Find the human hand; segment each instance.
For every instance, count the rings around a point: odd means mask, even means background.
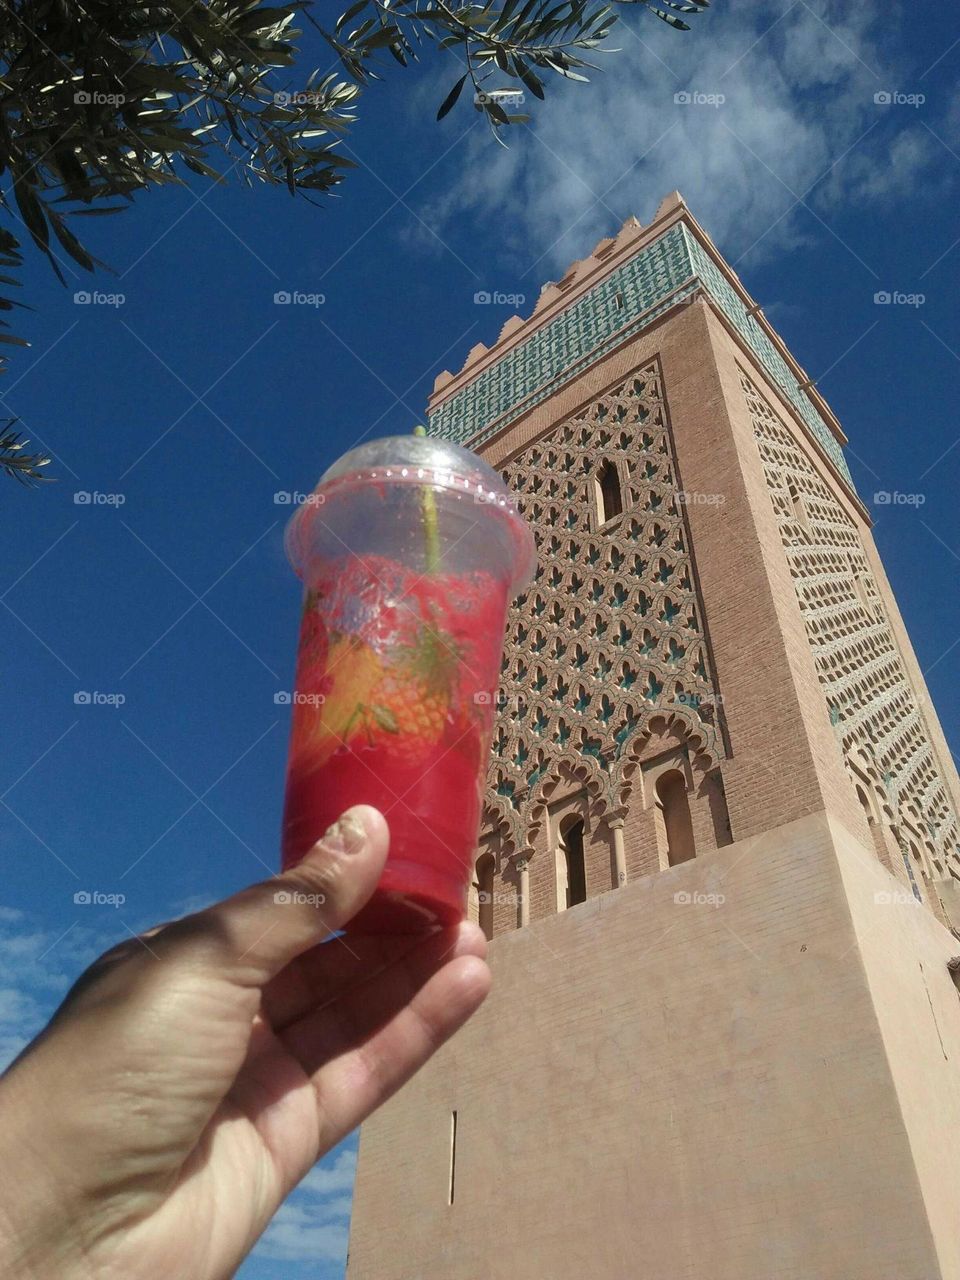
[[[9,1280],[219,1280],[231,1276],[288,1193],[317,1160],[396,1090],[478,1008],[489,988],[485,938],[476,926],[464,924],[423,937],[349,938],[322,943],[358,911],[376,886],[389,844],[386,822],[376,810],[361,805],[347,812],[299,866],[204,910],[113,948],[82,975],[47,1028],[0,1081],[0,1273]]]

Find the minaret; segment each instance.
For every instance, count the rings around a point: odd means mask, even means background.
[[[430,432],[468,444],[507,476],[538,536],[539,575],[511,616],[471,910],[493,940],[494,995],[465,1031],[363,1129],[351,1241],[349,1280],[628,1278],[738,1280],[958,1280],[960,1268],[960,997],[948,964],[960,948],[960,784],[843,456],[844,435],[832,411],[675,192],[647,228],[632,219],[542,292],[531,317],[508,319],[492,347],[474,346],[459,374],[441,373],[430,404]]]

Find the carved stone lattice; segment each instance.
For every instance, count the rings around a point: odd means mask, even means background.
[[[537,823],[545,792],[562,773],[577,779],[595,813],[607,817],[621,808],[629,788],[637,741],[651,736],[651,724],[671,725],[705,766],[717,753],[717,694],[705,643],[682,503],[678,495],[660,371],[653,362],[516,455],[503,470],[537,536],[539,565],[535,581],[515,605],[509,618],[484,830],[497,830],[515,852],[527,846]],[[604,522],[598,477],[607,462],[616,466],[623,511]]]
[[[743,373],[741,379],[805,625],[830,714],[852,778],[865,775],[886,795],[902,847],[913,831],[937,858],[958,858],[958,821],[918,701],[907,673],[856,527],[791,433]]]

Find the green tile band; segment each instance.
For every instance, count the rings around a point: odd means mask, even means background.
[[[546,399],[610,349],[646,328],[658,315],[702,288],[735,328],[770,377],[789,399],[853,492],[853,483],[840,445],[813,406],[781,355],[700,243],[684,225],[678,223],[655,240],[476,377],[429,416],[431,434],[460,443],[479,444],[517,415]]]

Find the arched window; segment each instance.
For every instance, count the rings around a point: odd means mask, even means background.
[[[558,909],[562,910],[586,901],[586,883],[583,840],[584,836],[584,823],[582,818],[572,814],[561,824],[558,863]]]
[[[684,775],[680,770],[671,770],[661,774],[656,784],[656,802],[662,813],[667,845],[668,864],[672,866],[695,857],[693,829]]]
[[[477,889],[478,911],[477,921],[487,939],[493,938],[493,917],[495,860],[492,854],[488,852],[481,855],[476,864],[476,873],[475,880]]]
[[[599,523],[603,524],[623,512],[623,504],[621,488],[616,466],[608,459],[602,465],[597,474],[597,487],[599,514]]]
[[[805,505],[795,483],[791,480],[788,484],[788,490],[794,519],[806,529],[808,529],[808,521]]]
[[[871,804],[863,787],[857,782],[856,787],[857,795],[866,817],[868,825],[873,825],[874,819]]]
[[[850,572],[854,589],[865,612],[872,619],[880,616],[879,606],[872,599],[867,587],[867,580],[861,564],[851,552],[849,556]]]

